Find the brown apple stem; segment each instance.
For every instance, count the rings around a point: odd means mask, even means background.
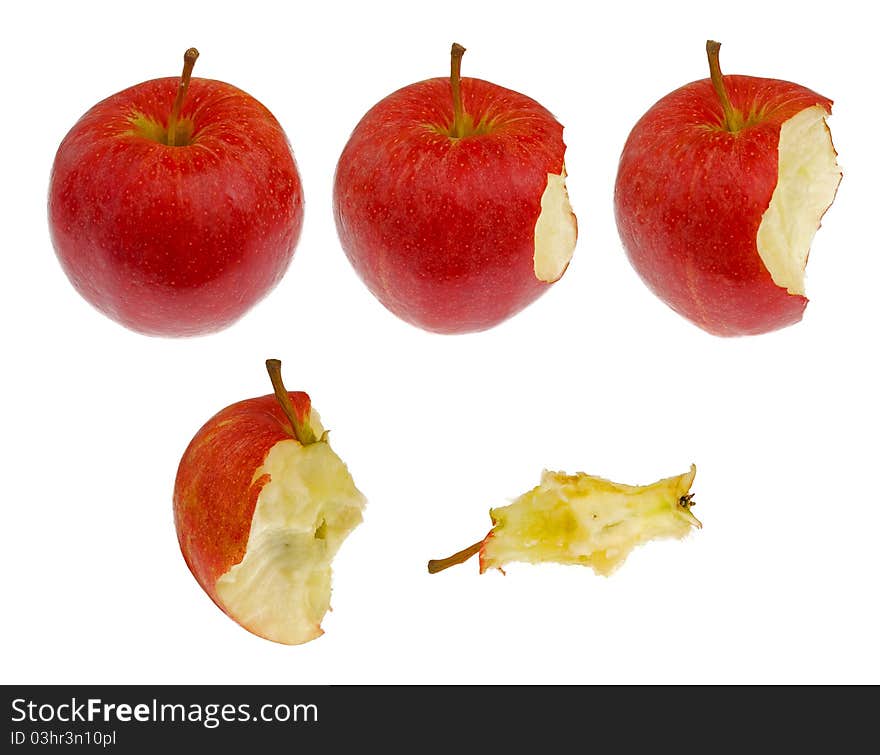
[[[178,87],[176,98],[169,116],[167,130],[167,144],[171,146],[178,146],[176,143],[177,132],[176,131],[182,106],[188,89],[193,69],[199,54],[196,48],[189,48],[184,55],[184,64]]]
[[[706,43],[706,50],[709,62],[711,81],[721,103],[725,119],[724,128],[732,133],[741,129],[743,125],[742,115],[731,103],[724,84],[723,75],[720,68],[719,55],[721,43],[709,39]]]
[[[454,138],[463,138],[465,127],[460,85],[461,60],[466,49],[458,43],[453,43],[451,50],[451,69],[450,82],[452,90],[453,108],[453,121],[450,135]]]
[[[436,559],[428,561],[428,572],[434,574],[450,567],[464,562],[479,552],[483,544],[482,540],[444,559]]]
[[[303,422],[299,420],[297,413],[290,399],[288,392],[284,386],[281,374],[281,361],[277,359],[266,359],[266,365],[273,387],[275,395],[284,413],[290,422],[292,427],[294,436],[301,445],[309,445],[319,440],[308,421]]]

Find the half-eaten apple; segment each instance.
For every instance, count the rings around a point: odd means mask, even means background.
[[[301,644],[322,635],[321,621],[329,607],[331,591],[331,561],[345,538],[361,521],[365,501],[344,464],[331,447],[307,393],[287,391],[282,384],[279,360],[266,361],[275,393],[239,402],[220,411],[199,430],[182,456],[174,488],[174,518],[183,557],[201,587],[224,612],[254,634],[284,644]]]

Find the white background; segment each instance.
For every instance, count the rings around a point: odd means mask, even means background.
[[[855,3],[610,3],[598,10],[563,2],[249,3],[18,3],[4,11],[2,142],[3,502],[2,535],[3,612],[0,675],[5,683],[383,683],[878,682],[878,453],[877,276],[878,87],[873,32]],[[233,327],[217,335],[187,340],[152,339],[131,333],[97,313],[72,290],[55,258],[47,232],[45,203],[50,167],[59,142],[78,117],[98,100],[141,80],[179,73],[182,52],[192,44],[202,51],[195,75],[229,81],[254,95],[275,113],[292,142],[307,194],[304,232],[288,274],[274,292]],[[352,128],[371,105],[402,85],[447,72],[450,42],[466,45],[463,72],[524,92],[543,103],[565,124],[570,195],[582,231],[573,262],[562,281],[522,314],[487,333],[453,337],[424,333],[387,314],[356,277],[338,245],[330,208],[334,164]],[[835,99],[832,131],[845,179],[813,245],[806,284],[811,301],[802,323],[773,334],[729,341],[705,334],[669,310],[642,285],[621,251],[611,208],[618,154],[633,123],[660,95],[707,74],[704,40],[721,40],[724,71],[795,80]],[[370,508],[336,559],[333,598],[322,639],[288,648],[252,636],[221,614],[199,588],[179,555],[170,498],[179,457],[201,423],[232,401],[271,392],[262,362],[281,357],[288,387],[309,391]],[[424,563],[474,542],[489,529],[488,511],[532,487],[545,466],[642,484],[686,470],[692,461],[699,467],[694,489],[704,529],[685,541],[644,545],[609,579],[579,567],[511,565],[507,573],[478,576],[476,562],[430,577]]]

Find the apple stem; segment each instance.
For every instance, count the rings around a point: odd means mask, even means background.
[[[176,98],[169,116],[168,122],[166,143],[171,146],[177,146],[176,141],[177,134],[176,131],[181,110],[189,85],[193,69],[200,52],[195,48],[189,48],[184,55],[184,64],[178,87]]]
[[[319,441],[307,419],[305,422],[300,421],[283,382],[281,374],[281,361],[277,359],[266,359],[266,365],[273,387],[275,395],[284,413],[290,422],[294,436],[299,443],[304,446]]]
[[[719,55],[721,43],[709,39],[706,43],[706,50],[709,62],[711,81],[721,103],[724,115],[724,128],[731,132],[738,132],[743,126],[742,114],[732,106],[725,87],[722,73],[720,68]]]
[[[453,43],[451,50],[451,67],[450,82],[452,91],[453,109],[453,121],[450,135],[454,138],[463,138],[465,127],[460,85],[461,59],[467,49],[457,43]]]
[[[428,572],[434,574],[458,564],[463,563],[480,551],[484,542],[482,540],[444,559],[436,559],[428,561]]]

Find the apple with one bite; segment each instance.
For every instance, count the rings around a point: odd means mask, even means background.
[[[329,607],[331,588],[331,561],[345,538],[361,521],[365,501],[340,458],[334,453],[307,394],[284,389],[278,360],[266,361],[275,393],[243,401],[221,410],[198,431],[181,458],[174,489],[174,518],[182,555],[199,584],[224,612],[253,634],[284,644],[302,644],[322,635],[321,621]]]
[[[576,244],[577,228],[565,185],[563,128],[549,111],[527,96],[479,79],[459,77],[463,47],[453,44],[451,77],[430,79],[404,87],[376,104],[356,126],[338,162],[334,188],[334,212],[341,245],[358,274],[385,307],[406,321],[427,330],[443,333],[481,331],[504,321],[531,303],[564,274]]]
[[[75,289],[101,312],[130,329],[150,335],[191,336],[217,331],[236,321],[277,284],[290,264],[303,222],[303,195],[297,167],[284,131],[268,109],[247,93],[225,82],[190,77],[198,52],[192,48],[185,53],[182,77],[151,80],[121,91],[92,107],[67,134],[56,153],[49,189],[49,225],[57,257]]]
[[[761,334],[799,322],[806,306],[804,275],[810,247],[824,213],[833,202],[841,176],[826,119],[830,115],[832,101],[798,84],[780,80],[721,74],[718,42],[708,41],[707,46],[711,78],[693,82],[665,96],[646,112],[631,131],[620,158],[614,198],[617,226],[630,261],[650,289],[670,307],[710,333],[723,336]]]
[[[608,576],[619,566],[636,546],[660,538],[683,538],[694,528],[702,526],[691,511],[694,494],[689,492],[697,470],[693,464],[688,472],[644,486],[625,485],[582,473],[568,475],[564,473],[545,471],[539,485],[507,506],[490,510],[493,528],[484,539],[448,558],[433,560],[428,563],[429,573],[436,573],[479,554],[480,573],[492,568],[500,569],[509,562],[552,562],[592,567],[597,574]]]

